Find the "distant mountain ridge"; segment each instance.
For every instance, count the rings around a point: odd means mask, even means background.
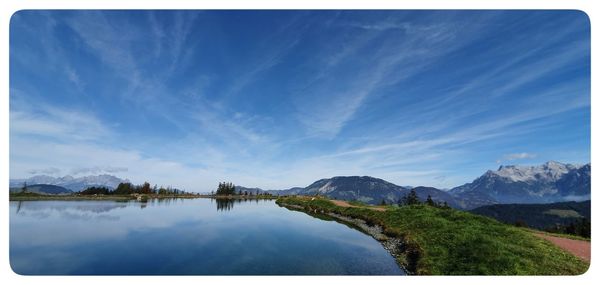
[[[64,195],[71,194],[74,192],[70,190],[60,186],[45,184],[34,184],[32,185],[27,185],[26,190],[27,192],[48,195]],[[11,187],[10,192],[14,193],[18,193],[22,191],[24,187]]]
[[[468,210],[485,205],[515,203],[549,203],[567,201],[581,201],[590,199],[591,185],[591,164],[577,165],[550,161],[544,164],[536,166],[516,166],[512,165],[502,166],[496,171],[489,170],[472,182],[451,189],[446,191],[431,187],[420,186],[416,187],[403,187],[378,178],[367,176],[339,176],[318,180],[306,187],[298,187],[282,190],[263,190],[259,188],[246,188],[238,185],[236,189],[245,189],[254,192],[265,192],[277,195],[320,195],[343,200],[356,200],[371,204],[378,204],[382,201],[389,203],[396,203],[412,189],[416,192],[418,197],[423,201],[430,195],[435,202],[447,202],[451,207]]]
[[[236,192],[240,192],[241,191],[242,193],[246,192],[255,194],[256,193],[266,193],[284,195],[297,195],[301,193],[304,189],[303,187],[295,187],[287,189],[279,190],[266,190],[259,188],[253,187],[255,188],[250,188],[242,186],[235,186]]]
[[[449,192],[460,201],[462,208],[470,209],[489,204],[532,203],[549,203],[567,201],[581,201],[590,199],[591,187],[591,164],[579,165],[566,164],[550,161],[542,165],[536,166],[500,166],[497,171],[488,171],[483,175],[472,182],[453,188]]]
[[[471,182],[451,189],[447,191],[425,186],[411,187],[400,186],[378,178],[367,176],[338,176],[330,178],[320,179],[305,187],[296,187],[280,190],[265,190],[258,188],[248,188],[241,186],[236,186],[236,191],[258,193],[268,193],[276,195],[320,195],[335,199],[360,201],[368,204],[391,203],[396,203],[413,189],[422,202],[430,195],[435,202],[445,202],[452,207],[469,210],[485,205],[500,204],[551,203],[556,202],[589,200],[591,196],[591,164],[577,165],[550,161],[544,164],[536,166],[517,166],[511,165],[501,166],[495,171],[490,170]],[[93,186],[115,189],[119,183],[126,183],[130,181],[110,175],[103,174],[76,178],[71,176],[55,177],[40,175],[25,179],[10,179],[10,187],[22,187],[24,182],[30,185],[41,184],[61,186],[72,191],[77,192]]]
[[[370,204],[378,204],[384,201],[388,204],[392,203],[396,203],[403,197],[409,193],[411,189],[415,190],[420,200],[425,201],[430,194],[434,201],[441,202],[445,201],[452,206],[458,207],[458,203],[455,202],[451,195],[441,190],[430,187],[415,187],[410,189],[405,187],[396,185],[382,179],[368,176],[336,176],[336,177],[321,179],[305,187],[298,187],[282,190],[265,190],[258,188],[248,188],[241,186],[236,186],[237,191],[246,191],[254,193],[258,192],[262,193],[264,192],[276,195],[319,195],[328,197],[333,199],[348,200],[355,200]]]
[[[129,183],[128,179],[122,179],[112,175],[102,174],[103,175],[98,175],[78,177],[74,177],[69,175],[61,177],[55,177],[44,175],[39,175],[24,179],[10,179],[10,187],[22,187],[25,182],[29,185],[40,184],[53,185],[60,186],[75,192],[81,191],[93,186],[98,187],[106,187],[112,190],[116,188],[119,183]]]
[[[469,210],[473,213],[490,217],[509,224],[515,224],[518,222],[524,223],[528,226],[542,230],[557,225],[567,225],[580,219],[591,219],[591,202],[588,200],[580,202],[563,202],[544,204],[502,204],[488,205]]]
[[[393,184],[382,179],[366,176],[340,176],[327,179],[321,179],[304,188],[303,194],[312,195],[317,194],[343,200],[355,200],[373,204],[383,201],[387,203],[398,200],[400,193],[407,190],[403,187]]]

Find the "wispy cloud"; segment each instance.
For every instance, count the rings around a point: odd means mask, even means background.
[[[129,92],[142,85],[142,76],[141,71],[137,66],[135,57],[131,50],[133,43],[143,35],[138,28],[123,21],[118,23],[107,19],[104,13],[97,11],[87,11],[66,19],[67,24],[72,28],[88,47],[99,56],[103,63],[109,66],[119,75],[128,82],[128,86]]]
[[[244,60],[247,61],[243,66],[231,84],[230,88],[225,92],[221,101],[230,100],[232,96],[239,95],[243,89],[256,80],[260,75],[265,73],[278,64],[283,61],[284,58],[291,53],[294,48],[299,44],[304,35],[307,31],[308,25],[302,15],[303,14],[299,14],[286,21],[276,28],[269,37],[262,39],[257,43],[258,47]],[[290,32],[294,33],[293,37],[288,36]]]
[[[56,175],[60,173],[61,171],[61,170],[55,167],[47,167],[49,168],[37,169],[33,169],[28,172],[33,175],[38,175],[42,174],[47,175]]]
[[[88,174],[92,174],[111,173],[111,174],[127,172],[128,171],[128,167],[123,167],[105,166],[103,167],[97,166],[93,167],[78,167],[71,170],[72,175]]]
[[[65,73],[67,74],[67,78],[80,89],[82,89],[83,85],[83,83],[78,74],[72,67],[67,66],[66,68],[65,66]]]
[[[397,84],[423,71],[443,55],[449,53],[468,42],[463,39],[456,41],[458,29],[451,25],[418,25],[403,23],[382,22],[374,24],[366,24],[359,27],[367,31],[360,34],[353,34],[352,41],[346,43],[340,53],[336,53],[327,60],[327,65],[321,68],[314,78],[309,78],[305,86],[301,87],[298,93],[298,119],[307,127],[308,131],[329,139],[335,137],[354,116],[361,107],[366,104],[367,99],[375,94],[380,88]],[[401,29],[408,33],[408,36],[389,33],[389,29]],[[374,52],[364,50],[371,45],[377,39],[378,45]],[[346,67],[352,61],[354,72],[348,73]],[[356,66],[357,57],[361,58],[361,64]],[[358,27],[353,24],[346,24],[351,27]],[[344,85],[336,84],[336,82],[344,82]]]
[[[115,173],[140,184],[144,180],[202,191],[209,190],[217,180],[230,179],[238,184],[272,189],[306,185],[319,178],[341,175],[373,175],[401,185],[427,185],[447,188],[467,181],[493,166],[496,160],[534,159],[522,156],[521,150],[536,150],[536,159],[586,159],[590,122],[589,38],[582,20],[565,12],[403,11],[236,12],[204,11],[75,11],[46,12],[26,11],[17,13],[11,24],[11,68],[10,111],[11,175]]]
[[[24,100],[24,97],[19,97],[11,102],[10,121],[10,130],[11,136],[40,136],[49,139],[65,141],[75,140],[78,141],[87,141],[110,137],[111,131],[98,119],[88,113],[52,106],[39,101],[34,103],[30,101]],[[11,88],[11,93],[20,92]]]
[[[353,27],[368,30],[384,31],[385,30],[396,29],[404,31],[408,31],[412,29],[413,25],[407,22],[399,22],[391,20],[369,23],[353,22],[349,22],[343,23],[344,26]]]
[[[504,155],[502,158],[496,161],[497,163],[501,163],[504,161],[510,161],[526,159],[531,159],[537,157],[537,155],[532,153],[523,152],[521,153],[513,153]]]
[[[527,40],[500,44],[492,48],[479,51],[474,57],[480,58],[479,62],[471,63],[466,70],[470,72],[476,70],[475,76],[460,76],[457,83],[459,87],[441,91],[439,96],[431,96],[425,97],[412,107],[420,110],[420,117],[427,119],[438,117],[439,112],[448,112],[453,114],[452,121],[467,117],[487,109],[496,109],[503,96],[508,97],[513,94],[521,92],[520,89],[551,75],[563,72],[577,65],[589,55],[589,39],[584,38],[568,41],[565,45],[563,41],[572,33],[578,23],[569,23],[550,35],[544,33],[538,34]],[[507,59],[500,62],[488,59],[500,57]],[[480,102],[478,108],[469,108],[474,102]],[[571,82],[572,86],[581,86],[581,82]],[[568,81],[558,81],[563,87]],[[534,40],[537,45],[530,45]],[[462,72],[459,68],[456,73]]]
[[[141,37],[144,33],[140,31],[140,27],[132,25],[127,22],[114,22],[115,15],[108,20],[106,13],[91,12],[72,19],[69,24],[96,54],[121,77],[128,81],[128,89],[119,96],[119,100],[124,100],[148,112],[142,112],[142,117],[147,113],[162,117],[183,132],[208,132],[223,138],[223,142],[232,143],[240,139],[255,143],[261,140],[261,136],[248,127],[247,117],[230,117],[231,109],[206,100],[203,95],[202,86],[193,85],[183,90],[175,90],[166,84],[176,72],[184,71],[186,63],[182,57],[189,53],[193,54],[196,44],[190,41],[190,36],[199,14],[180,11],[167,17],[162,13],[160,23],[155,12],[147,13],[152,32],[149,37],[154,42],[152,58],[167,61],[167,68],[157,72],[144,70],[140,65],[151,60],[137,50]],[[279,48],[280,52],[267,53],[268,59],[258,59],[255,68],[238,78],[232,85],[232,92],[237,92],[259,73],[275,64],[287,50],[295,44],[296,40]],[[207,76],[202,76],[201,83],[206,84]],[[169,21],[170,26],[165,26],[165,21]]]
[[[59,23],[49,11],[32,11],[37,17],[43,21],[43,25],[35,25],[26,23],[18,27],[27,33],[34,36],[35,45],[37,45],[41,48],[37,49],[29,47],[25,50],[21,50],[17,51],[11,50],[11,59],[22,63],[27,66],[35,66],[38,68],[29,70],[42,76],[49,73],[63,75],[75,88],[78,93],[84,95],[83,90],[85,83],[80,77],[75,66],[77,61],[72,60],[60,41],[56,40],[57,27]],[[55,80],[61,80],[60,76],[56,76]],[[15,18],[21,17],[16,13]],[[11,25],[13,28],[17,25]]]

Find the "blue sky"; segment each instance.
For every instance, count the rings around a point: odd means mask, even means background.
[[[495,169],[501,164],[538,164],[550,160],[573,163],[590,162],[590,25],[585,13],[574,11],[98,11],[21,11],[12,16],[10,27],[10,177],[19,178],[43,174],[52,176],[110,174],[140,183],[144,181],[196,191],[211,191],[219,181],[231,181],[239,185],[275,189],[307,185],[320,178],[342,175],[371,175],[401,185],[425,185],[447,189],[471,181],[489,169]]]

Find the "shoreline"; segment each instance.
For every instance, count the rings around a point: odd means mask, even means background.
[[[321,210],[313,209],[305,209],[304,207],[297,205],[282,203],[277,203],[279,206],[284,207],[290,210],[297,211],[319,218],[319,215],[325,215],[337,222],[351,227],[360,231],[370,236],[379,242],[383,247],[394,259],[396,263],[406,275],[414,275],[416,274],[408,269],[408,264],[403,264],[407,259],[406,257],[405,244],[404,240],[396,237],[392,237],[385,234],[381,225],[370,225],[364,220]]]
[[[315,197],[290,197],[277,200],[277,204],[290,210],[300,211],[316,218],[342,223],[370,235],[377,240],[395,257],[397,262],[407,274],[422,275],[580,275],[587,271],[590,264],[582,259],[548,241],[520,228],[504,224],[490,218],[447,208],[434,207],[423,204],[394,207],[385,207],[385,211],[376,210],[369,206],[360,207],[340,206],[327,198]]]
[[[52,200],[61,201],[79,201],[96,200],[101,201],[105,200],[110,201],[138,201],[138,197],[145,196],[145,200],[156,199],[194,199],[198,198],[217,199],[248,200],[256,199],[267,200],[277,199],[279,197],[259,196],[220,196],[187,194],[185,195],[149,195],[143,194],[138,196],[126,195],[100,195],[96,196],[90,195],[46,195],[24,196],[17,196],[9,195],[9,201],[48,201]]]
[[[9,201],[49,201],[53,200],[58,201],[78,201],[95,200],[102,201],[106,200],[111,201],[138,201],[137,197],[133,196],[72,196],[68,195],[62,196],[58,195],[54,196],[46,195],[41,195],[39,196],[13,196],[9,197]],[[201,198],[194,195],[185,195],[181,196],[150,196],[146,199],[170,199],[177,198],[186,199]]]
[[[279,196],[259,195],[248,196],[240,195],[207,195],[201,194],[196,197],[200,198],[221,199],[233,199],[237,200],[250,199],[266,199],[268,200],[275,199],[279,198]]]

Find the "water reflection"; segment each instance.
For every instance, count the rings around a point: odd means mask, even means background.
[[[19,201],[17,202],[11,202],[11,206],[15,203],[15,214],[19,216],[27,216],[34,217],[38,219],[46,219],[53,215],[61,216],[70,219],[80,219],[84,220],[97,219],[118,220],[119,216],[110,215],[109,212],[118,209],[127,207],[128,203],[112,201]]]
[[[38,217],[42,217],[49,216],[51,212],[61,212],[74,211],[82,213],[106,213],[118,209],[134,206],[143,209],[156,206],[169,206],[183,203],[185,199],[177,198],[154,198],[146,201],[126,200],[128,201],[112,200],[91,200],[69,201],[14,201],[10,203],[14,206],[15,214],[20,215],[34,215]],[[211,199],[211,202],[216,201],[217,211],[229,211],[233,209],[234,204],[238,204],[251,201],[258,203],[258,199],[229,199],[220,198],[216,199]]]
[[[266,274],[402,274],[392,258],[378,242],[366,235],[340,224],[315,219],[303,213],[289,211],[276,205],[273,200],[236,199],[155,199],[144,203],[136,201],[121,202],[109,201],[34,201],[10,202],[10,263],[14,271],[20,274],[191,274],[199,275]]]
[[[224,199],[219,198],[215,199],[216,203],[217,211],[229,211],[233,209],[234,204],[236,200],[234,199]]]
[[[248,203],[253,202],[257,204],[261,201],[269,201],[272,199],[266,199],[244,198],[211,198],[211,203],[214,202],[216,203],[217,211],[229,211],[233,210],[235,204]]]

